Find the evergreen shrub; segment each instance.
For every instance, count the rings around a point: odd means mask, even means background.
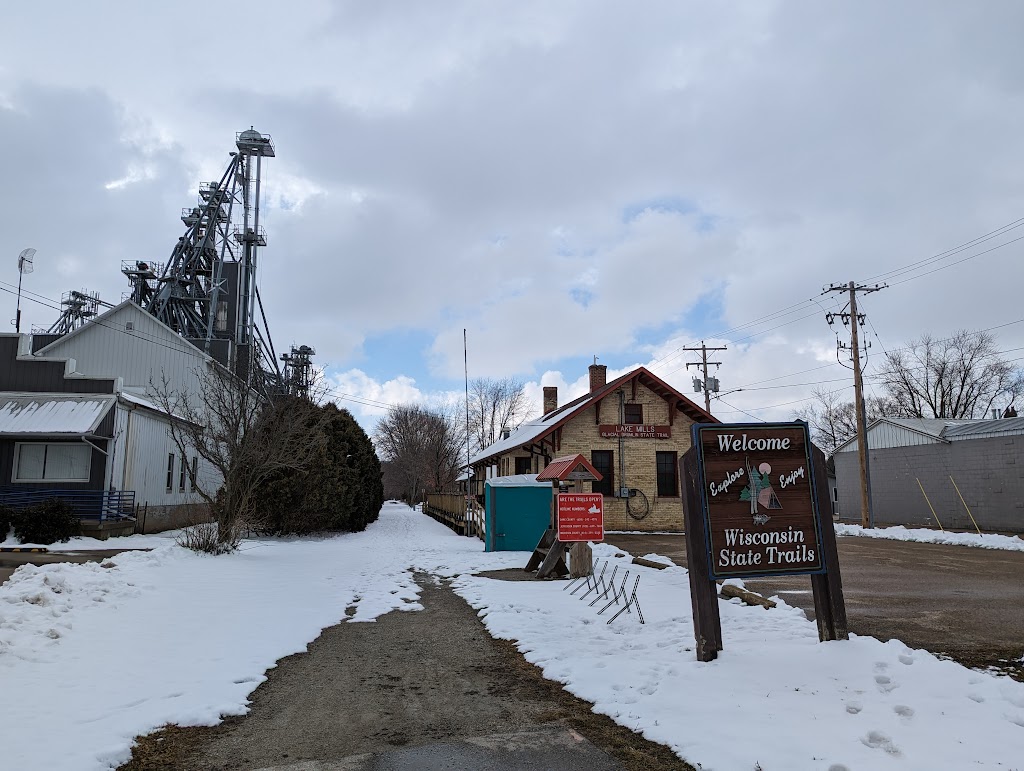
[[[310,428],[310,441],[318,447],[313,463],[303,472],[287,469],[278,470],[261,485],[255,497],[256,519],[263,532],[276,535],[305,534],[327,531],[359,532],[378,517],[384,498],[380,463],[370,439],[349,412],[331,403],[320,406],[293,398],[285,407],[290,419],[304,421]]]
[[[9,533],[15,513],[14,510],[9,507],[4,505],[0,505],[0,541],[6,540],[7,536]]]
[[[14,533],[21,543],[51,544],[57,542],[67,542],[71,537],[80,534],[80,524],[70,504],[62,499],[56,498],[47,500],[15,512],[13,519]]]

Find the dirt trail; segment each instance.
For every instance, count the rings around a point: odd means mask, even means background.
[[[282,659],[253,694],[251,714],[211,728],[170,728],[142,739],[126,769],[288,769],[292,771],[325,771],[329,769],[430,769],[454,768],[533,769],[690,769],[670,751],[591,711],[591,705],[566,693],[521,657],[511,643],[492,639],[473,610],[449,588],[427,576],[420,576],[422,611],[392,612],[371,623],[345,623],[326,629],[307,652]]]

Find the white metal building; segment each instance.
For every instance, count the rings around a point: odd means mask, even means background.
[[[82,511],[99,511],[112,522],[132,503],[137,519],[132,528],[149,532],[175,527],[205,516],[205,510],[186,470],[194,468],[202,485],[216,485],[216,474],[194,453],[180,453],[168,433],[171,417],[155,399],[156,389],[197,394],[203,371],[216,365],[211,358],[129,300],[65,336],[41,335],[0,335],[0,384],[0,501],[16,502],[57,490],[81,503]]]

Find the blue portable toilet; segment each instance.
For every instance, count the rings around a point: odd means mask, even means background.
[[[492,478],[485,481],[485,551],[533,551],[549,524],[551,515],[552,483],[544,481],[537,482],[535,473]]]

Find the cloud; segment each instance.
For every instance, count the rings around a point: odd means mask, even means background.
[[[275,340],[312,344],[331,371],[364,373],[361,394],[408,377],[419,395],[449,390],[462,378],[462,329],[468,330],[472,376],[521,376],[536,386],[555,372],[576,384],[593,354],[616,368],[704,338],[728,344],[720,374],[724,390],[810,369],[836,357],[824,312],[841,308],[846,298],[820,291],[833,282],[889,280],[891,288],[866,298],[874,356],[922,333],[994,326],[1015,319],[1021,243],[908,282],[885,272],[954,247],[1019,217],[1024,200],[1014,160],[1023,153],[1024,80],[1016,34],[1024,22],[1024,7],[1012,2],[937,7],[921,0],[898,6],[873,0],[836,5],[567,2],[447,3],[444,7],[352,2],[307,6],[284,15],[268,3],[246,3],[249,17],[273,19],[273,31],[240,68],[182,68],[218,52],[241,4],[209,8],[195,1],[141,12],[128,3],[101,25],[84,5],[69,3],[57,22],[31,5],[18,6],[0,36],[0,137],[10,149],[0,197],[17,229],[0,233],[0,247],[12,257],[29,244],[41,250],[31,287],[48,295],[83,286],[115,298],[122,288],[120,259],[165,257],[182,231],[175,213],[193,201],[195,184],[218,176],[237,131],[251,125],[274,136],[278,155],[265,166],[267,248],[261,255],[260,284]],[[756,415],[780,417],[812,389],[812,373],[778,381],[785,389],[737,391],[721,400]],[[200,9],[209,21],[182,38],[173,22]],[[1024,344],[1020,325],[999,331],[1005,349]],[[682,368],[669,381],[688,392],[691,373]]]
[[[35,272],[25,280],[23,309],[27,324],[48,327],[60,312],[54,306],[66,290],[87,288],[101,293],[102,299],[116,304],[128,284],[119,271],[120,260],[163,258],[176,241],[181,225],[171,190],[184,186],[185,174],[172,148],[147,147],[124,138],[129,125],[119,107],[98,91],[26,86],[9,91],[10,107],[0,107],[0,137],[9,151],[4,160],[4,181],[0,188],[0,208],[8,225],[0,230],[0,254],[10,255],[11,262],[21,249],[31,245],[37,249]],[[123,184],[108,186],[111,180],[124,180]],[[7,271],[2,280],[12,281]]]

